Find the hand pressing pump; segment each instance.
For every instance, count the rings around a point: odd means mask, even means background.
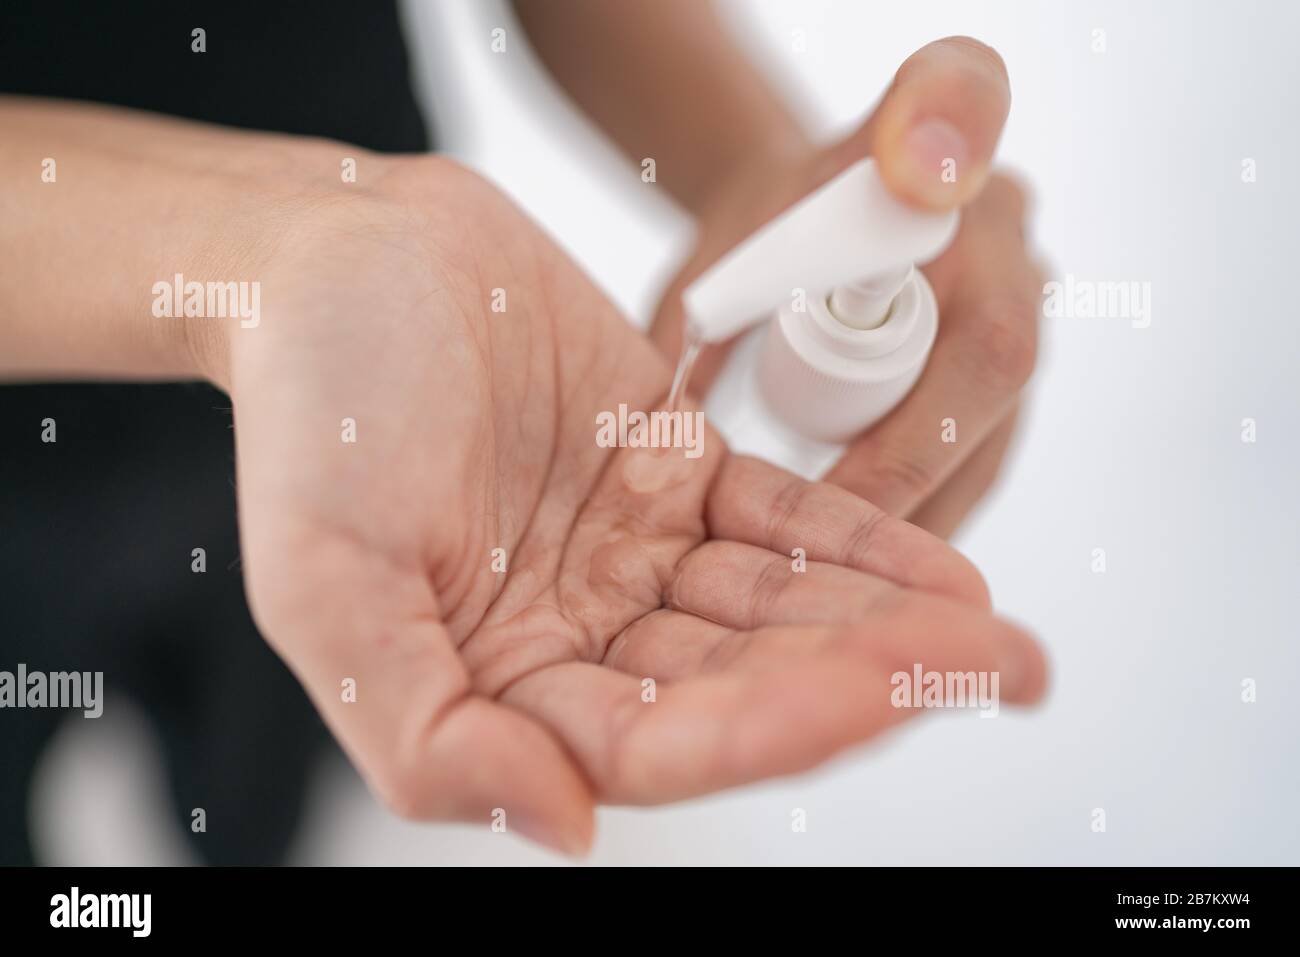
[[[719,343],[761,322],[736,346],[705,400],[704,413],[736,452],[760,457],[814,480],[830,469],[848,442],[892,410],[918,380],[937,332],[937,307],[931,286],[913,264],[934,259],[950,242],[959,224],[956,212],[930,213],[909,208],[889,194],[872,159],[857,163],[746,238],[683,291],[688,344]]]

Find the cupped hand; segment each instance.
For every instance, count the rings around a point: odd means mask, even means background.
[[[244,570],[253,611],[269,641],[292,667],[371,788],[394,809],[410,817],[494,822],[564,851],[581,852],[591,842],[595,802],[661,803],[806,768],[916,712],[891,706],[890,674],[920,664],[937,671],[1000,671],[1003,700],[1031,702],[1045,686],[1043,659],[1026,634],[994,617],[979,573],[945,544],[839,488],[809,484],[754,460],[729,456],[716,434],[707,433],[697,459],[678,449],[609,449],[597,443],[597,415],[656,408],[670,384],[667,363],[533,224],[479,177],[441,159],[367,160],[368,186],[294,202],[263,262],[261,324],[229,333],[228,352],[210,363],[233,397]]]
[[[1005,66],[996,52],[975,40],[956,36],[929,44],[907,59],[871,117],[847,139],[821,151],[779,144],[730,176],[701,217],[698,247],[666,292],[654,323],[654,337],[668,356],[678,354],[682,336],[681,292],[696,276],[757,227],[865,155],[875,156],[888,187],[902,200],[927,210],[962,207],[961,227],[949,250],[924,269],[937,295],[940,319],[938,336],[925,371],[910,395],[889,415],[857,439],[826,478],[885,509],[946,538],[993,483],[1011,440],[1021,395],[1034,367],[1042,276],[1025,240],[1025,193],[1011,178],[991,171],[992,156],[1009,109],[1010,95]],[[701,357],[694,379],[702,395],[726,356],[726,347],[711,350]]]

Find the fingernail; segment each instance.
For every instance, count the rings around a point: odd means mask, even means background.
[[[915,125],[905,136],[904,149],[908,164],[908,178],[920,197],[936,205],[947,205],[953,201],[957,185],[965,173],[969,152],[966,140],[957,128],[942,118],[928,118]]]

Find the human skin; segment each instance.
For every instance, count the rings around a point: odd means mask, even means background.
[[[730,456],[712,433],[700,458],[597,445],[597,413],[655,407],[669,386],[669,365],[535,225],[480,177],[442,158],[374,156],[351,145],[221,129],[117,109],[0,97],[4,215],[0,217],[0,363],[6,378],[207,378],[229,392],[234,411],[239,519],[246,590],[259,628],[298,677],[375,794],[406,817],[487,822],[502,808],[510,830],[574,854],[591,843],[596,802],[650,805],[808,768],[916,713],[891,707],[889,675],[918,663],[937,671],[998,671],[1004,703],[1034,702],[1046,685],[1044,658],[1025,632],[993,615],[981,576],[949,546],[841,489],[809,484],[754,460]],[[154,318],[151,285],[178,271],[193,279],[260,281],[262,317],[254,329],[232,320]],[[58,183],[40,182],[40,157],[58,157]],[[341,158],[357,158],[358,183],[339,182]],[[670,471],[652,495],[636,491],[658,469]],[[506,289],[507,311],[492,312],[493,288]],[[356,442],[342,441],[343,420],[355,421]],[[504,549],[507,571],[494,570],[494,549]],[[644,700],[645,678],[657,681],[654,701]],[[805,572],[790,556],[805,549]]]
[[[875,156],[888,187],[904,202],[925,209],[962,208],[961,230],[945,254],[924,269],[937,295],[941,320],[932,356],[917,386],[894,411],[853,442],[827,479],[943,537],[951,535],[993,484],[1010,445],[1022,394],[1034,367],[1042,276],[1025,239],[1025,192],[1012,178],[992,171],[992,158],[1010,106],[1010,88],[1004,64],[994,49],[968,37],[950,37],[927,45],[906,60],[880,103],[859,128],[836,144],[817,144],[807,136],[795,111],[739,48],[709,3],[698,0],[657,0],[653,3],[609,3],[605,0],[515,0],[515,8],[542,60],[574,100],[638,163],[646,156],[656,159],[657,181],[696,218],[696,246],[665,292],[653,323],[653,336],[670,358],[677,357],[682,337],[681,291],[704,269],[757,227],[865,155]],[[722,364],[727,347],[705,350],[692,376],[693,389],[702,396]],[[957,421],[957,442],[941,441],[942,422]],[[946,158],[955,161],[956,180],[948,183],[941,174]]]

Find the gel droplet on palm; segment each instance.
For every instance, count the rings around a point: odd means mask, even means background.
[[[624,486],[631,492],[639,495],[656,493],[685,482],[691,474],[696,462],[687,458],[679,449],[646,448],[627,450],[622,474]]]

